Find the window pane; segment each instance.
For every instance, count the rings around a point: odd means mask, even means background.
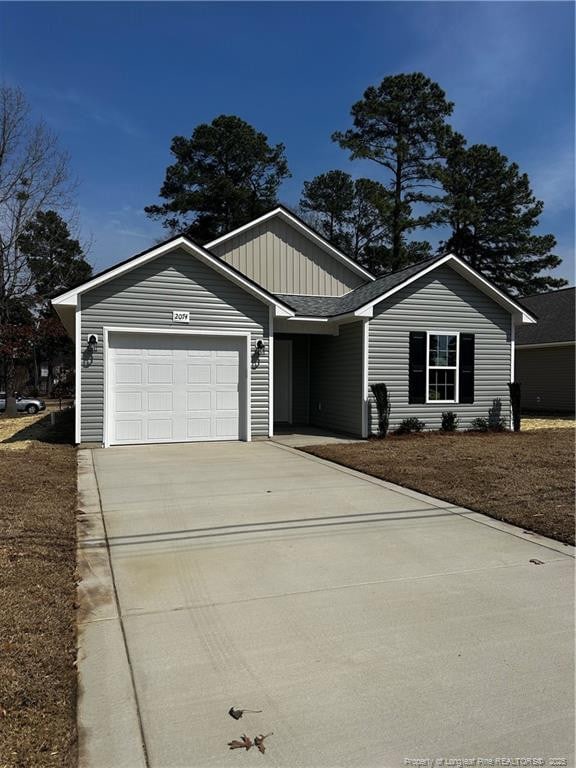
[[[448,366],[456,366],[456,359],[457,339],[456,335],[447,337],[448,341]]]
[[[431,370],[429,378],[429,400],[438,400],[442,399],[441,387],[438,378],[438,374],[442,372],[435,370]]]
[[[455,401],[455,370],[430,370],[429,375],[429,389],[428,400],[438,400]]]
[[[438,335],[434,334],[429,336],[429,366],[456,366],[457,335]]]
[[[438,364],[434,361],[436,361],[437,357],[438,343],[438,335],[431,335],[429,338],[429,365],[433,366]]]

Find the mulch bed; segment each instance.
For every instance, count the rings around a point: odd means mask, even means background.
[[[403,436],[389,436],[383,440],[305,447],[306,452],[374,476],[485,514],[565,543],[575,544],[574,517],[574,458],[575,438],[574,431],[569,429],[543,429],[531,432],[509,433],[426,433]]]
[[[71,768],[76,765],[75,568],[76,452],[72,445],[56,441],[69,439],[70,416],[66,416],[53,430],[46,430],[45,441],[29,441],[29,433],[22,436],[27,444],[20,449],[17,439],[0,445],[0,768],[58,767]]]

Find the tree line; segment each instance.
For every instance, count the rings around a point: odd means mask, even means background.
[[[568,281],[542,273],[560,265],[561,259],[553,253],[556,243],[553,234],[535,234],[544,203],[535,198],[528,176],[494,146],[471,144],[448,123],[454,107],[440,86],[420,72],[386,76],[379,85],[369,87],[351,109],[352,126],[331,136],[352,160],[370,160],[374,165],[374,178],[357,177],[335,168],[304,182],[297,212],[331,242],[379,276],[436,255],[426,236],[438,229],[447,236],[436,248],[436,253],[452,252],[467,261],[501,288],[518,296],[562,287]],[[170,147],[175,162],[168,166],[159,194],[164,202],[146,207],[146,213],[173,233],[184,233],[204,244],[268,211],[277,203],[280,184],[290,176],[284,144],[270,145],[266,136],[237,116],[220,115],[209,124],[198,125],[190,137],[175,136]]]
[[[50,304],[50,298],[82,282],[90,276],[91,269],[79,240],[70,232],[70,221],[73,217],[74,182],[71,176],[68,156],[60,148],[56,137],[43,122],[34,120],[24,94],[19,88],[0,87],[0,387],[8,396],[7,413],[15,414],[14,391],[21,381],[30,388],[38,388],[41,366],[48,369],[47,383],[54,377],[54,370],[57,365],[69,369],[73,368],[73,348]]]
[[[296,212],[340,249],[379,276],[435,255],[429,239],[436,228],[446,235],[435,252],[454,252],[507,291],[520,296],[561,287],[567,282],[548,273],[562,262],[553,252],[556,244],[553,234],[535,234],[544,205],[534,197],[528,176],[495,147],[471,144],[448,123],[454,107],[440,86],[420,72],[385,77],[379,85],[369,87],[351,109],[351,125],[331,136],[351,160],[371,161],[374,172],[371,177],[356,177],[340,169],[329,169],[304,183]],[[28,371],[27,384],[38,387],[40,365],[47,366],[52,380],[56,367],[73,370],[73,349],[51,307],[51,298],[85,281],[93,272],[74,229],[74,185],[68,157],[45,123],[34,120],[23,92],[19,88],[0,87],[0,389],[12,394],[17,382],[17,366]],[[272,145],[266,136],[237,116],[221,115],[209,123],[196,126],[190,137],[174,136],[170,149],[174,162],[167,167],[160,191],[161,203],[147,206],[145,212],[172,233],[183,233],[203,244],[267,212],[277,204],[280,186],[290,175],[284,143]]]

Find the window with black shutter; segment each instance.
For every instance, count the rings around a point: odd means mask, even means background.
[[[474,357],[475,335],[471,333],[455,333],[428,331],[410,332],[409,361],[409,404],[434,403],[474,403]]]
[[[459,335],[455,334],[428,332],[427,377],[427,402],[446,403],[458,403],[458,357]]]
[[[410,332],[409,351],[409,403],[426,403],[426,332],[417,332]]]
[[[460,333],[460,340],[459,369],[459,402],[464,403],[474,403],[474,398],[475,338],[473,333]]]

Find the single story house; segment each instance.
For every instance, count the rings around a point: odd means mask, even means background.
[[[286,209],[280,207],[202,247],[183,236],[174,237],[110,268],[52,301],[76,346],[76,442],[109,445],[214,440],[247,440],[272,436],[277,425],[305,424],[363,437],[377,431],[377,415],[369,388],[375,382],[387,383],[391,398],[391,427],[412,416],[422,419],[428,428],[439,428],[442,411],[454,410],[465,427],[475,418],[497,413],[508,423],[510,412],[508,384],[513,374],[515,326],[536,321],[528,310],[454,255],[439,256],[377,279]]]
[[[516,338],[516,358],[515,373],[516,379],[521,384],[523,410],[575,413],[575,349],[575,288],[572,287],[542,294],[533,295],[522,299],[523,306],[538,317],[538,324],[519,327]]]

